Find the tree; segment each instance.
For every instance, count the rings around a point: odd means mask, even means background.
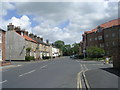
[[[79,46],[80,48],[79,43],[75,43],[73,44],[72,45],[72,50],[74,54],[79,54]]]
[[[56,41],[55,41],[53,45],[60,49],[63,49],[61,48],[65,45],[64,41],[58,40]]]
[[[105,53],[106,52],[102,49],[97,47],[91,47],[87,49],[87,53],[88,57],[93,58],[98,58],[103,57],[103,56]]]
[[[71,55],[72,51],[71,46],[69,43],[68,45],[64,45],[62,49],[63,53],[64,56],[68,56]]]

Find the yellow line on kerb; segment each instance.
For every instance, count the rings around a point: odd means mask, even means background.
[[[77,89],[79,89],[77,90],[82,89],[82,84],[81,77],[81,73],[84,71],[80,71],[77,75]]]

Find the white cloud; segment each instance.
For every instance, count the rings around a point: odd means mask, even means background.
[[[7,15],[7,10],[11,10],[15,9],[15,7],[12,3],[6,2],[0,2],[0,7],[1,11],[0,15],[3,16]]]
[[[76,42],[80,42],[80,41],[82,37],[81,35],[84,31],[93,29],[94,28],[98,25],[110,20],[117,18],[118,12],[118,4],[113,2],[83,2],[71,3],[73,2],[65,3],[61,2],[63,3],[53,2],[55,3],[47,2],[36,2],[38,3],[32,2],[17,2],[16,4],[15,2],[15,7],[18,13],[18,14],[23,15],[21,18],[12,17],[12,19],[7,21],[8,22],[12,22],[16,25],[20,25],[21,23],[21,27],[24,28],[28,29],[34,33],[35,33],[38,35],[42,36],[46,39],[51,39],[49,40],[54,42],[54,41],[59,39],[64,41],[68,43]],[[32,28],[30,25],[33,23],[29,21],[31,20],[25,15],[35,15],[36,17],[32,18],[40,24]],[[66,27],[62,29],[56,27],[62,22],[66,20],[70,20],[70,24]]]
[[[19,18],[13,17],[12,18],[8,20],[3,22],[1,27],[6,30],[7,30],[7,27],[6,26],[10,23],[11,23],[16,26],[20,26],[22,28],[20,29],[25,29],[30,32],[33,32],[31,31],[32,29],[30,25],[31,25],[30,18],[29,20],[28,16],[24,15],[23,16]]]

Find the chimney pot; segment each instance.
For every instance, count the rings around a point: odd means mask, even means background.
[[[14,29],[14,25],[11,24],[13,23],[9,23],[9,25],[7,25],[7,30],[9,31],[13,31]]]
[[[43,38],[39,38],[41,39],[42,42],[43,40]]]
[[[46,43],[49,44],[49,40],[46,40]]]

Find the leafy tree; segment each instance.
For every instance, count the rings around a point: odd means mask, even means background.
[[[102,57],[105,53],[106,52],[102,49],[97,47],[91,47],[87,49],[87,53],[88,57],[93,58],[98,58]]]
[[[72,50],[74,54],[79,54],[79,46],[80,48],[79,43],[75,43],[73,44],[72,45]]]
[[[72,44],[72,46],[69,44],[65,44],[64,41],[59,40],[57,41],[56,41],[52,44],[58,48],[60,48],[62,51],[64,56],[66,56],[74,54],[79,54],[79,43],[76,43]]]
[[[63,55],[66,56],[71,55],[72,52],[71,49],[72,51],[71,46],[69,43],[68,45],[64,45],[62,49],[63,51]]]
[[[58,40],[56,41],[55,41],[53,45],[54,45],[58,48],[63,49],[61,48],[65,45],[64,41]]]

